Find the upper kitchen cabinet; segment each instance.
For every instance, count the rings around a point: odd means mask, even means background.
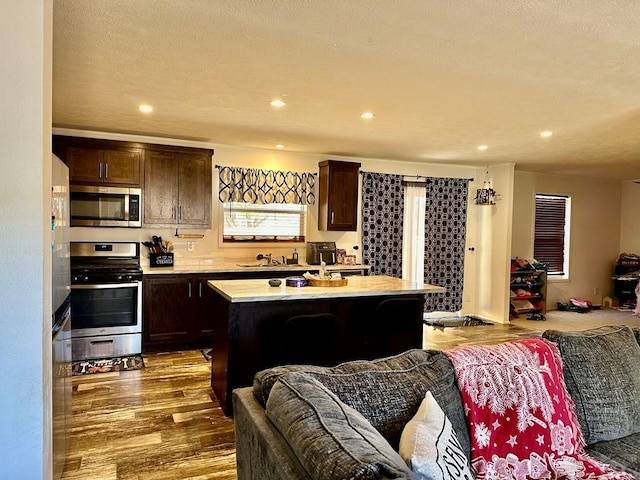
[[[318,229],[329,231],[357,231],[357,222],[359,174],[360,163],[327,160],[319,163],[319,196]]]
[[[175,147],[159,148],[145,148],[144,201],[144,225],[161,227],[178,226],[193,228],[211,228],[212,181],[212,160],[213,150]]]
[[[65,162],[69,168],[70,183],[82,185],[96,185],[134,187],[141,187],[141,181],[143,177],[143,144],[138,143],[62,136],[53,136],[53,152]]]

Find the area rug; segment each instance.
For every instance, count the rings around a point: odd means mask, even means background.
[[[204,357],[207,361],[211,361],[211,348],[205,348],[207,349],[202,349],[201,351]]]
[[[74,361],[72,365],[72,373],[74,376],[100,373],[139,370],[144,368],[144,361],[141,355],[133,355],[131,356],[118,357],[103,359],[98,359]]]
[[[441,327],[456,327],[479,326],[490,326],[494,324],[471,316],[464,316],[462,317],[454,316],[452,317],[444,317],[426,318],[422,321],[427,325]]]

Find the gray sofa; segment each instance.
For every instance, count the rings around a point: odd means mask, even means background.
[[[464,453],[470,458],[470,441],[452,363],[443,352],[432,350],[412,350],[399,355],[378,360],[348,362],[334,367],[290,366],[278,367],[259,372],[255,377],[253,386],[234,390],[233,401],[237,451],[237,471],[239,480],[412,478],[412,473],[404,463],[398,464],[396,452],[403,427],[413,417],[426,393],[430,390],[450,421]],[[565,381],[569,392],[576,405],[576,412],[590,455],[616,469],[640,476],[640,331],[623,326],[610,326],[578,332],[545,331],[543,336],[557,344],[563,361]],[[335,409],[333,400],[337,397],[349,407]],[[327,429],[334,429],[329,436],[318,433]],[[318,409],[322,409],[324,417],[318,420]],[[362,438],[367,439],[366,446],[360,444]],[[343,452],[345,446],[353,451]]]

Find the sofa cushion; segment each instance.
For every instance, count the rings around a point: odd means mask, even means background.
[[[292,372],[303,371],[315,378],[337,395],[340,400],[358,411],[390,442],[393,447],[397,449],[402,430],[418,409],[426,393],[429,389],[451,422],[466,456],[470,459],[470,442],[459,391],[455,382],[455,376],[451,362],[445,354],[439,351],[412,350],[399,355],[374,361],[357,361],[344,363],[336,367],[328,368],[304,366],[279,367],[258,373],[254,380],[254,393],[265,395],[265,384]]]
[[[608,441],[598,442],[586,447],[586,451],[589,455],[598,460],[609,465],[616,470],[627,472],[633,474],[636,478],[640,478],[640,433],[636,433],[619,439]]]
[[[465,455],[450,422],[430,392],[427,393],[416,414],[404,428],[400,440],[399,453],[417,475],[418,480],[470,480],[474,478],[471,472]]]
[[[287,375],[293,372],[299,372],[350,373],[360,371],[377,369],[378,370],[403,370],[427,361],[437,352],[417,349],[413,349],[394,356],[369,361],[365,360],[358,360],[346,362],[334,367],[324,367],[308,365],[290,365],[274,367],[258,372],[254,377],[253,387],[255,396],[260,403],[265,407],[272,387],[282,375]]]
[[[568,390],[575,403],[576,411],[586,444],[616,439],[640,432],[640,352],[640,347],[631,329],[625,326],[607,326],[578,332],[545,331],[542,336],[557,344],[563,361],[565,380]]]
[[[400,456],[360,413],[342,402],[331,392],[319,382],[306,373],[294,373],[282,378],[274,385],[267,403],[266,415],[281,433],[296,454],[300,462],[313,479],[355,479],[411,478],[412,473]]]

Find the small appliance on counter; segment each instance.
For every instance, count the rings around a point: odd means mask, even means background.
[[[337,258],[336,242],[308,242],[307,245],[306,262],[310,265],[318,265],[323,262],[328,265],[332,265],[336,264]]]

